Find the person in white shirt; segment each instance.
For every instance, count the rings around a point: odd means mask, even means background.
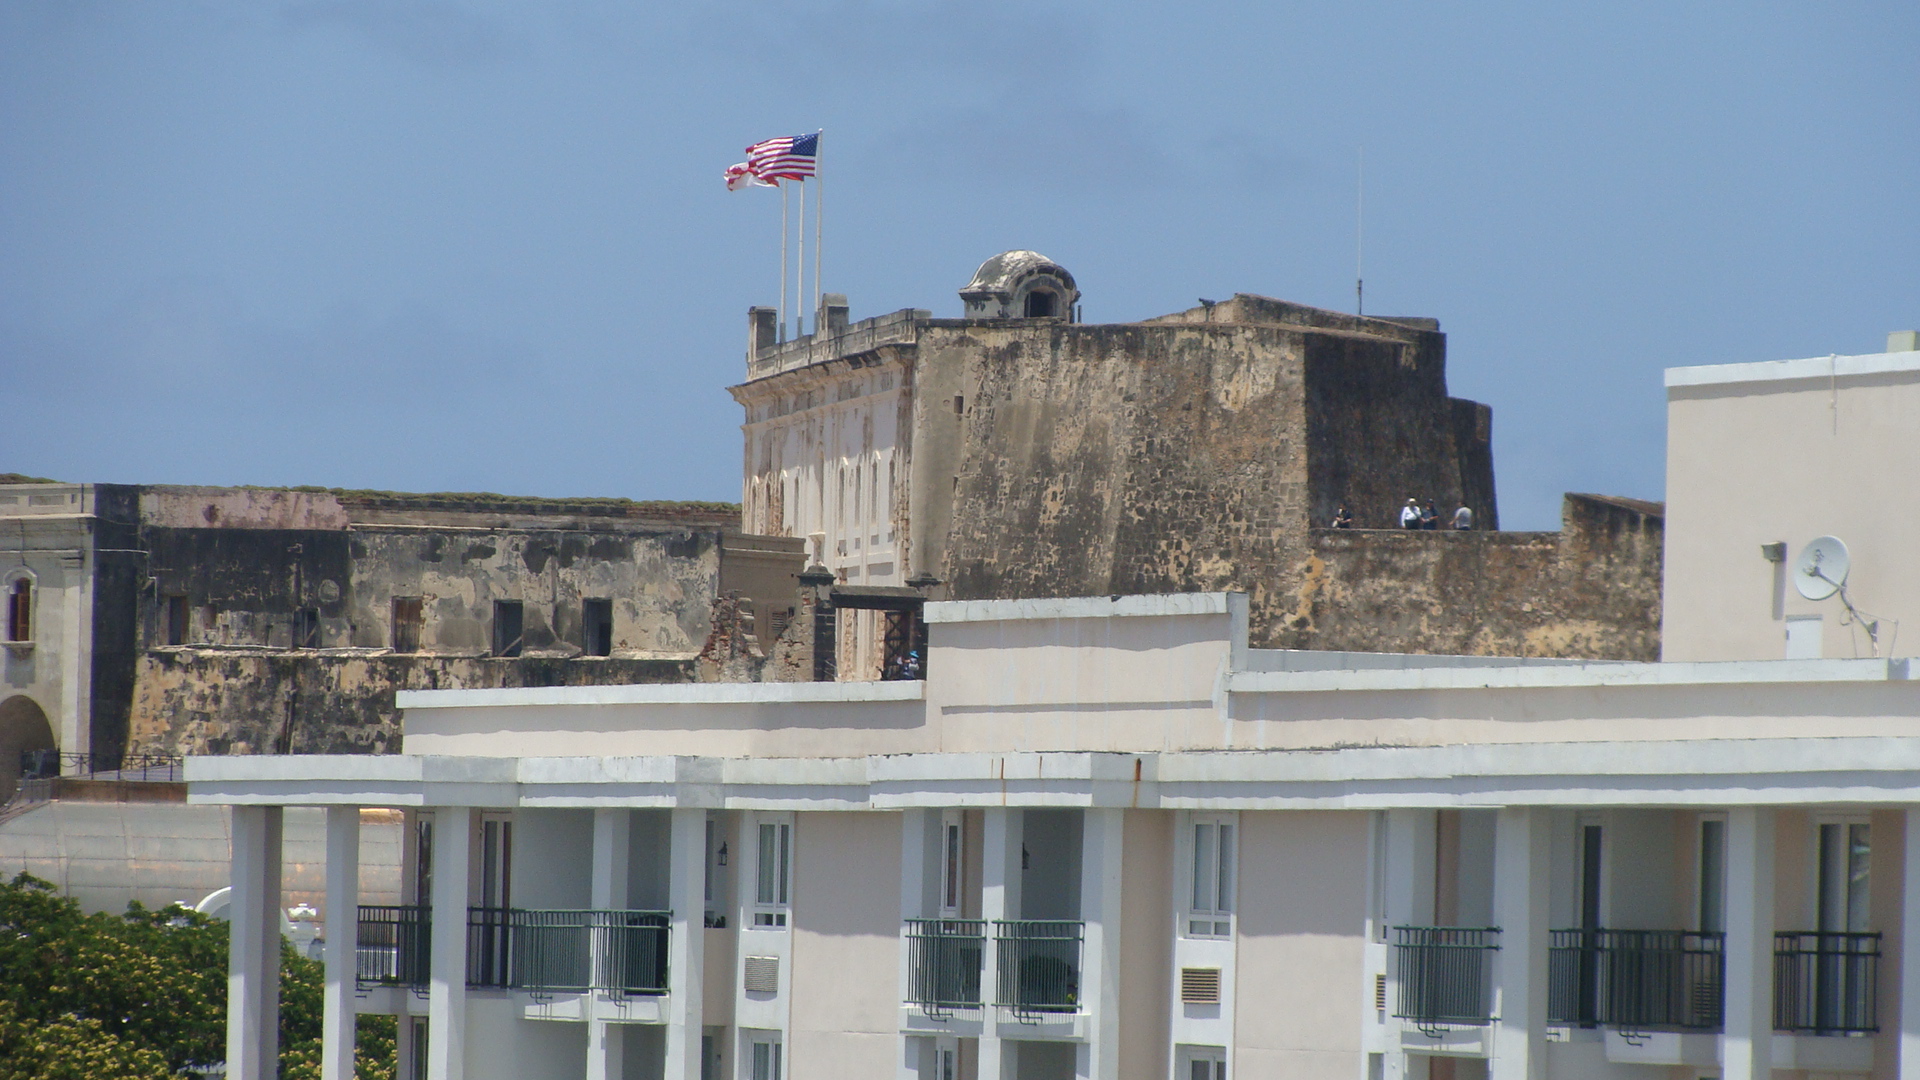
[[[1473,527],[1473,515],[1471,509],[1463,504],[1454,513],[1452,519],[1452,528],[1458,531],[1470,531]]]
[[[1408,530],[1419,530],[1422,526],[1421,520],[1422,514],[1416,498],[1408,498],[1400,512],[1399,519],[1401,527]]]

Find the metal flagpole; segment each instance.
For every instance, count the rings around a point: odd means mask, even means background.
[[[779,325],[778,341],[784,342],[786,331],[785,311],[788,261],[787,257],[788,215],[788,189],[783,183],[780,187],[782,194],[782,222]]]
[[[816,229],[814,288],[814,309],[816,313],[816,335],[822,330],[817,323],[821,290],[822,226],[823,218],[823,197],[821,161],[821,145],[823,141],[823,130],[816,132],[815,159]]]
[[[798,200],[797,242],[795,294],[796,315],[795,338],[804,337],[806,324],[805,289],[805,215],[806,191],[804,178],[798,181],[801,193]]]

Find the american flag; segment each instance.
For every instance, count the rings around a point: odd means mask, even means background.
[[[756,176],[765,181],[800,180],[816,175],[820,132],[808,134],[770,139],[754,144],[746,149],[748,169]]]

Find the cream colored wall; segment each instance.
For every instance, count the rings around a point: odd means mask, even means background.
[[[576,1080],[586,1074],[588,1024],[523,1019],[517,995],[497,992],[478,992],[468,994],[464,1046],[465,1076],[471,1080]]]
[[[1915,556],[1920,517],[1920,353],[1890,355],[1915,358],[1907,371],[1669,388],[1663,656],[1666,660],[1775,659],[1784,656],[1784,615],[1823,614],[1824,656],[1870,656],[1865,634],[1840,626],[1840,601],[1805,601],[1760,553],[1761,544],[1786,541],[1788,568],[1813,537],[1831,534],[1847,542],[1853,561],[1848,590],[1858,608],[1904,622],[1894,654],[1920,656],[1920,559]]]
[[[1237,1076],[1283,1076],[1295,1080],[1351,1080],[1364,1074],[1360,1039],[1363,1019],[1359,994],[1327,990],[1359,986],[1363,978],[1370,818],[1365,812],[1247,812],[1240,815],[1240,899],[1234,1063]]]
[[[847,1077],[892,1077],[897,1049],[901,823],[898,813],[821,813],[797,814],[794,857],[793,958],[789,1037],[792,1080],[840,1080]]]
[[[1173,828],[1176,815],[1169,811],[1126,811],[1122,880],[1121,978],[1119,988],[1120,1024],[1120,1080],[1162,1080],[1169,1057],[1169,1004],[1172,1000],[1171,947],[1174,919],[1169,885],[1173,872]]]

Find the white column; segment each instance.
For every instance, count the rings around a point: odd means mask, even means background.
[[[1537,1080],[1544,1075],[1547,995],[1550,842],[1549,811],[1544,808],[1510,807],[1498,811],[1495,829],[1494,900],[1495,920],[1502,930],[1497,954],[1498,990],[1495,1008],[1500,1021],[1494,1033],[1492,1080]]]
[[[1384,864],[1386,921],[1389,926],[1429,926],[1435,922],[1434,903],[1436,868],[1436,811],[1429,809],[1387,810],[1386,859]],[[1424,1071],[1401,1047],[1400,1021],[1388,1019],[1383,1064],[1383,1080],[1405,1080]],[[1389,964],[1390,996],[1398,993],[1397,974]],[[1388,941],[1393,939],[1389,928]]]
[[[321,1067],[322,1080],[353,1080],[355,1074],[357,943],[358,926],[360,813],[356,806],[328,806],[326,813],[326,938]]]
[[[467,912],[473,811],[470,807],[441,807],[434,812],[432,849],[431,944],[428,1015],[427,1080],[464,1080],[464,1030],[466,1015]]]
[[[628,886],[631,843],[631,811],[625,808],[599,808],[594,811],[590,881],[590,907],[597,911],[619,911],[628,908]],[[597,999],[588,1024],[587,1080],[623,1080],[625,1025],[608,1023],[599,1013]],[[596,975],[604,970],[604,951],[610,942],[607,933],[593,933],[590,937],[590,963]],[[601,994],[589,994],[596,1000]]]
[[[1899,1001],[1898,1080],[1920,1080],[1920,808],[1908,808],[1904,815],[1904,856],[1901,904],[1899,972]]]
[[[1082,1009],[1089,1013],[1088,1040],[1077,1049],[1077,1075],[1088,1080],[1117,1080],[1119,1073],[1119,987],[1122,904],[1124,810],[1103,808],[1084,811],[1080,893],[1084,936],[1081,985]]]
[[[1775,835],[1775,811],[1770,808],[1741,807],[1729,811],[1726,862],[1726,976],[1722,1075],[1725,1080],[1771,1080]]]
[[[1021,851],[1023,836],[1023,811],[1000,807],[987,809],[984,814],[983,842],[982,913],[988,938],[984,952],[981,989],[985,1005],[983,1029],[979,1041],[978,1080],[1011,1080],[1013,1051],[998,1035],[998,1009],[992,1005],[998,994],[998,945],[994,939],[997,921],[1019,918],[1021,907]]]
[[[927,917],[932,914],[926,906],[928,877],[928,824],[931,811],[915,808],[902,812],[902,848],[900,890],[900,916],[904,936],[907,920]],[[896,1050],[897,1080],[918,1080],[922,1074],[922,1037],[901,1033]],[[911,979],[911,947],[902,937],[897,975],[898,997],[903,1004],[908,1001]]]
[[[283,809],[278,806],[233,806],[232,811],[232,859],[230,905],[230,944],[227,1058],[229,1080],[271,1080],[278,1075],[278,1025]]]
[[[677,808],[672,811],[670,839],[670,889],[672,917],[669,939],[669,976],[672,987],[668,1000],[665,1077],[669,1080],[699,1080],[704,1019],[704,976],[706,849],[707,810],[700,808]],[[722,897],[714,898],[722,911],[728,910]]]

